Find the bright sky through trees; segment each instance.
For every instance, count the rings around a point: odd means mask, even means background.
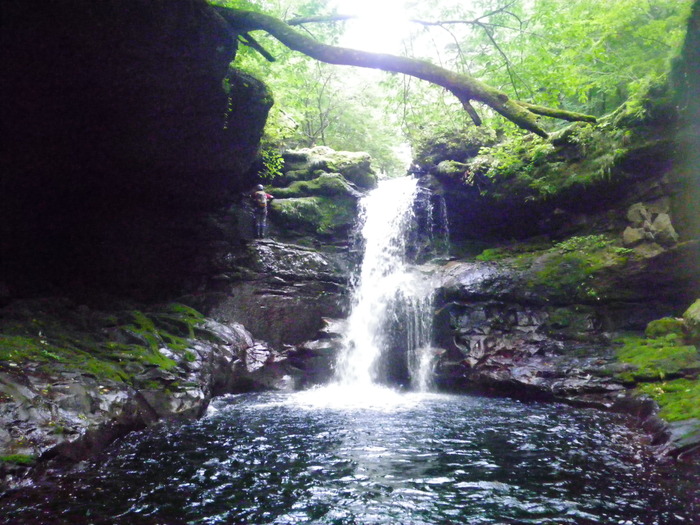
[[[336,6],[340,14],[356,15],[358,18],[347,22],[347,28],[340,42],[343,46],[370,51],[396,54],[400,53],[402,39],[408,35],[411,28],[405,8],[405,0],[333,0],[332,4]]]

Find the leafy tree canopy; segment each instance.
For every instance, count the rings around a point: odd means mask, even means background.
[[[416,28],[404,39],[402,56],[428,61],[443,70],[475,78],[513,100],[531,104],[585,114],[602,115],[666,75],[669,58],[676,54],[682,40],[691,0],[618,0],[602,4],[597,0],[442,0],[430,3],[406,0],[405,7]],[[395,146],[406,140],[414,143],[426,135],[473,126],[473,116],[463,110],[471,108],[457,91],[424,82],[412,76],[390,73],[364,77],[349,69],[324,64],[289,49],[278,41],[256,30],[255,37],[276,61],[273,65],[250,47],[244,47],[235,64],[259,76],[271,86],[277,102],[268,127],[268,141],[294,146],[328,145],[334,148],[369,151],[386,170],[396,169]],[[220,0],[211,2],[222,7],[264,13],[289,22],[299,32],[321,43],[337,45],[346,27],[329,2],[318,0]],[[493,105],[479,108],[479,114],[491,126],[509,131],[517,129],[498,114],[542,135],[558,123],[532,119],[532,128]],[[260,29],[254,21],[235,29]]]

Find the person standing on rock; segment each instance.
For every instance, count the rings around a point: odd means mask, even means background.
[[[259,184],[251,195],[253,201],[255,222],[255,232],[256,238],[263,238],[265,234],[267,220],[268,204],[274,197],[264,191],[263,185]]]

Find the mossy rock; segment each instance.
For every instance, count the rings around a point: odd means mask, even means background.
[[[14,323],[4,322],[0,328],[0,361],[17,365],[32,362],[38,363],[40,370],[44,369],[52,373],[57,370],[76,371],[99,379],[133,384],[136,374],[147,368],[155,367],[165,371],[174,369],[177,362],[161,354],[161,349],[167,349],[172,355],[183,356],[189,349],[194,327],[202,323],[204,318],[199,312],[181,304],[171,304],[163,307],[158,311],[145,313],[139,310],[125,311],[116,316],[93,311],[88,314],[75,313],[68,309],[60,314],[38,310],[24,312],[19,309],[7,313],[8,318],[16,318]],[[96,326],[88,327],[88,319]]]
[[[415,147],[415,160],[418,165],[427,167],[437,165],[446,160],[455,161],[462,163],[477,155],[482,147],[494,145],[497,141],[496,134],[493,130],[485,127],[471,127],[466,129],[454,130],[447,130],[442,132],[427,134]]]
[[[378,178],[371,166],[371,158],[369,154],[362,152],[335,152],[335,154],[328,159],[328,171],[341,173],[345,178],[361,188],[366,189],[371,189],[377,186]]]
[[[670,422],[694,419],[700,419],[700,381],[696,379],[677,379],[670,381],[644,384],[638,387],[637,391],[646,395],[654,399],[660,405],[660,409],[659,415],[664,419]]]
[[[617,351],[617,360],[636,366],[636,370],[621,375],[620,379],[627,382],[633,382],[663,380],[684,375],[696,375],[700,369],[700,356],[695,346],[684,345],[682,339],[675,334],[672,334],[653,339],[648,339],[636,337],[630,337],[622,339],[623,346]]]
[[[470,165],[451,160],[444,160],[437,165],[437,174],[452,177],[460,177],[465,174]]]
[[[683,315],[683,320],[688,332],[688,336],[692,341],[696,342],[700,341],[700,299],[698,299],[689,307]]]
[[[5,463],[15,465],[21,465],[28,466],[33,465],[36,461],[37,457],[33,455],[21,454],[12,454],[10,455],[0,456],[0,464]]]
[[[630,250],[618,246],[603,235],[591,235],[593,236],[572,237],[556,244],[541,256],[533,255],[537,258],[533,262],[534,276],[528,284],[530,288],[557,298],[575,298],[584,302],[598,300],[609,291],[602,276],[607,272],[619,270],[626,265],[630,256]],[[534,257],[523,253],[520,263],[526,263]]]
[[[333,235],[349,231],[354,225],[357,213],[357,200],[349,197],[339,197],[313,196],[283,199],[276,199],[271,203],[272,219],[277,226],[281,229],[290,233],[294,231],[301,233],[310,233],[320,235]]]
[[[291,170],[284,172],[283,176],[275,179],[271,182],[275,186],[279,186],[292,183],[296,181],[304,181],[313,179],[316,176],[313,171],[306,169],[298,169],[296,170]]]
[[[664,318],[652,321],[646,326],[645,335],[649,338],[656,338],[674,334],[679,337],[684,337],[684,325],[683,320],[669,317]]]
[[[336,151],[323,145],[313,148],[287,151],[282,154],[285,162],[285,175],[283,179],[288,181],[299,180],[309,180],[317,177],[319,172],[332,173],[339,173],[348,180],[361,188],[368,189],[376,187],[378,179],[376,174],[371,166],[371,156],[365,152],[356,152]]]
[[[325,173],[314,179],[294,182],[287,188],[274,189],[274,196],[279,199],[294,198],[314,196],[324,196],[328,197],[345,196],[359,198],[360,194],[354,189],[343,176],[337,173]]]

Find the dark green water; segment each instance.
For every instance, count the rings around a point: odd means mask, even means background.
[[[116,444],[104,456],[69,473],[56,473],[44,482],[6,495],[0,501],[0,523],[73,523],[156,524],[200,523],[467,524],[564,523],[581,524],[694,524],[700,508],[697,473],[679,467],[665,468],[650,461],[640,435],[629,429],[621,416],[549,404],[526,404],[510,400],[427,394],[390,395],[382,391],[366,391],[356,400],[346,392],[330,389],[313,393],[238,395],[216,401],[217,411],[200,421],[135,434]]]

